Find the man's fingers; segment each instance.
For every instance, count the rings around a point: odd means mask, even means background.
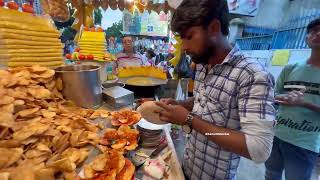
[[[288,93],[290,94],[288,95],[291,95],[295,97],[302,96],[304,95],[304,93],[300,91],[293,91]]]
[[[155,102],[156,105],[164,109],[165,110],[169,111],[171,108],[170,106],[162,102]]]
[[[304,91],[298,91],[295,93],[299,96],[304,96]]]
[[[166,116],[166,117],[170,116],[170,112],[167,111],[163,109],[164,110],[155,110],[154,113],[156,113],[160,115],[161,116]]]
[[[286,101],[278,100],[275,100],[275,102],[281,104],[286,105],[290,104]]]
[[[159,101],[167,105],[172,104],[176,104],[176,101],[170,98],[166,98],[162,99]]]
[[[284,101],[288,100],[288,99],[287,95],[279,95],[275,97],[275,99],[280,101]]]
[[[290,97],[298,97],[299,96],[296,91],[291,91],[293,92],[289,92],[288,95]]]
[[[159,120],[160,119],[162,121],[166,122],[170,122],[169,118],[164,116],[160,116]]]
[[[167,104],[168,100],[169,99],[161,99],[160,102]]]
[[[306,87],[302,88],[301,88],[299,92],[304,93],[305,93],[306,89]]]

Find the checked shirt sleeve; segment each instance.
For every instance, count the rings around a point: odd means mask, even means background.
[[[262,71],[244,76],[243,77],[240,84],[238,101],[239,111],[241,130],[245,135],[247,147],[252,160],[257,163],[262,163],[266,161],[271,153],[274,134],[273,132],[273,128],[275,125],[275,110],[273,106],[274,98],[274,79],[269,73]]]

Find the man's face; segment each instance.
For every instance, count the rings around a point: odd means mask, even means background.
[[[318,25],[311,29],[311,30],[307,35],[306,39],[308,46],[312,49],[320,49],[320,25]]]
[[[183,50],[185,50],[187,54],[191,56],[193,62],[197,64],[207,64],[210,58],[210,57],[214,56],[216,45],[211,41],[207,31],[203,27],[197,26],[189,28],[183,35],[182,38]]]
[[[122,39],[123,47],[125,52],[132,52],[133,50],[133,41],[131,37],[125,37]]]

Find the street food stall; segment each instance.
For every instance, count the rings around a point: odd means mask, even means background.
[[[52,24],[48,17],[35,16],[32,7],[25,5],[22,13],[18,4],[10,3],[0,3],[0,15],[0,67],[0,152],[3,157],[0,161],[0,179],[9,180],[24,180],[63,179],[69,180],[80,179],[117,179],[121,180],[142,179],[185,179],[170,135],[170,127],[167,123],[159,125],[150,123],[137,111],[135,102],[129,92],[118,86],[116,90],[108,88],[102,88],[100,66],[89,64],[75,64],[65,66],[62,50],[62,45],[59,40],[59,33]],[[104,45],[103,36],[97,28],[94,32],[83,29],[82,34],[79,35],[80,53],[90,53],[82,57],[72,54],[76,58],[90,60],[114,60],[113,55],[104,53]],[[161,69],[149,67],[148,71],[143,71],[145,67],[138,67],[141,69],[120,69],[119,79],[128,84],[156,79],[158,83],[166,83],[166,75]],[[49,11],[51,18],[63,21],[68,18],[63,12],[67,11],[61,2],[46,1],[45,11]],[[138,80],[130,80],[131,75],[137,75]],[[120,90],[124,90],[124,95],[119,95]],[[92,42],[92,35],[98,37]],[[111,8],[113,1],[108,1]]]

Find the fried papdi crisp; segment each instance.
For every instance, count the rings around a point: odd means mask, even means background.
[[[40,169],[35,171],[35,180],[55,180],[54,175],[54,169],[50,168],[43,168],[45,169]]]
[[[100,154],[102,155],[99,155],[95,158],[91,164],[92,169],[96,171],[103,171],[105,167],[107,162],[107,158],[105,154]]]
[[[42,86],[38,86],[40,87],[32,87],[28,88],[28,93],[32,95],[34,98],[39,99],[47,99],[51,98],[52,93],[47,89]]]
[[[0,106],[0,112],[3,112],[14,113],[14,104],[13,103],[9,104]]]
[[[117,180],[128,180],[132,179],[132,178],[134,175],[135,171],[135,167],[131,161],[127,159],[125,159],[125,165],[121,171],[117,174],[116,179]]]
[[[39,111],[40,109],[36,107],[37,108],[33,108],[20,111],[17,113],[18,116],[25,117],[29,116]]]
[[[74,163],[77,162],[77,161],[80,157],[80,150],[75,148],[70,148],[66,149],[62,154],[62,157],[67,158],[69,158],[71,161],[72,162]]]
[[[71,171],[73,172],[63,172],[64,179],[67,180],[77,180],[78,178],[78,176],[75,171]]]
[[[61,79],[62,78],[57,78],[56,81],[56,87],[58,91],[62,91],[63,89],[63,83]]]
[[[77,159],[76,164],[79,164],[85,161],[87,158],[90,152],[89,149],[85,148],[81,148],[79,152],[80,152],[80,156],[78,160]]]
[[[116,141],[117,142],[113,144],[110,146],[114,149],[120,149],[126,146],[127,142],[127,140],[125,139],[120,139]]]
[[[75,163],[71,162],[72,161],[68,158],[64,158],[59,160],[58,160],[54,162],[51,164],[47,164],[47,167],[51,167],[61,171],[71,172],[75,170],[76,167]]]
[[[55,71],[51,69],[47,69],[47,70],[39,75],[40,78],[47,79],[53,77],[55,73]]]
[[[1,153],[0,160],[0,169],[9,167],[9,166],[18,161],[21,157],[23,153],[23,149],[21,148],[0,148],[0,155]]]
[[[129,141],[127,142],[127,146],[125,146],[125,148],[127,151],[131,151],[136,149],[138,146],[138,141],[136,140],[132,140],[134,141]]]
[[[56,116],[56,113],[45,109],[41,109],[40,111],[43,117],[48,118],[52,118]]]
[[[38,123],[33,123],[28,125],[24,127],[20,130],[16,132],[14,132],[13,137],[13,139],[21,141],[24,140],[33,135],[39,135],[44,133],[45,131],[49,129],[50,125],[45,124],[37,122]]]
[[[84,177],[90,179],[94,177],[96,172],[90,165],[84,165],[83,169],[84,173]]]
[[[33,180],[35,179],[35,175],[33,170],[30,168],[16,168],[14,172],[10,174],[10,180]]]
[[[78,129],[74,131],[73,131],[70,138],[70,143],[72,147],[76,147],[78,143],[80,135],[85,131],[82,129]]]
[[[25,87],[17,87],[14,89],[8,89],[8,95],[9,95],[15,98],[22,99],[31,99],[28,97],[31,97],[27,95],[27,88]]]
[[[30,137],[22,141],[18,141],[22,143],[20,144],[27,145],[32,144],[38,141],[39,139],[39,137]]]
[[[128,125],[133,125],[140,121],[141,117],[140,113],[139,113],[135,111],[128,110],[125,110],[117,112],[112,112],[111,115],[111,122],[113,126]]]
[[[13,127],[15,123],[14,120],[15,120],[13,114],[8,112],[0,111],[0,126],[5,127]]]
[[[41,65],[34,65],[30,67],[28,67],[28,70],[33,73],[38,73],[36,74],[41,73],[42,73],[48,70],[48,68],[40,66]]]
[[[67,133],[72,133],[72,128],[68,126],[60,125],[62,126],[58,126],[56,129],[62,132]]]
[[[5,95],[1,97],[0,98],[0,105],[4,105],[13,103],[15,99],[14,98],[10,96]]]
[[[10,173],[8,172],[4,172],[0,173],[0,180],[9,180]]]
[[[48,152],[38,150],[34,149],[30,149],[32,150],[28,150],[25,154],[25,155],[28,159],[37,158],[47,154]]]
[[[24,105],[25,103],[25,101],[23,100],[15,100],[14,103],[15,106]]]
[[[54,89],[56,85],[56,81],[55,80],[51,80],[51,81],[45,84],[45,87],[50,90],[53,90]]]
[[[36,147],[36,149],[42,152],[46,152],[51,153],[51,149],[46,145],[42,143],[38,143]]]
[[[17,148],[21,146],[21,142],[16,140],[11,139],[9,140],[0,140],[0,148]]]

